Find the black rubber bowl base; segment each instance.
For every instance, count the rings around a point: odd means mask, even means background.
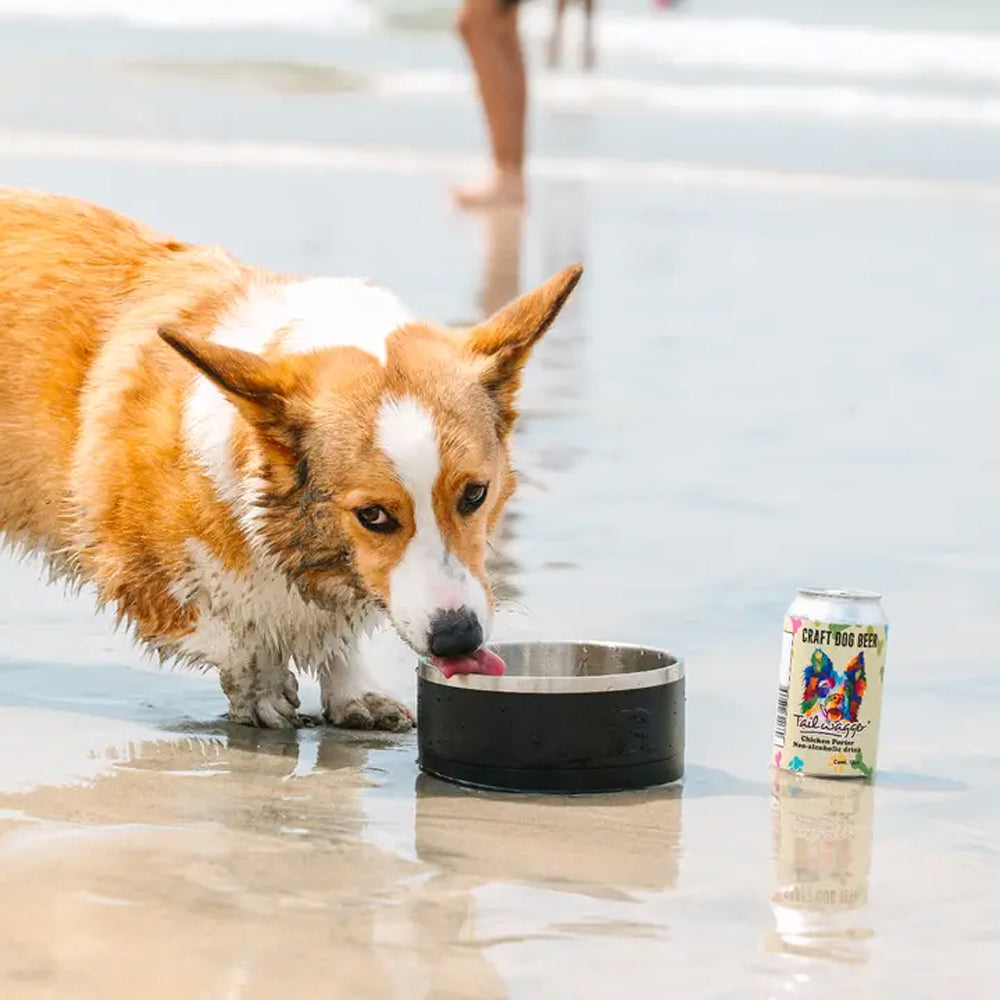
[[[640,789],[672,783],[684,775],[684,678],[663,685],[598,692],[557,694],[486,691],[437,683],[421,678],[418,682],[418,763],[423,771],[448,781],[491,790],[574,793]]]
[[[636,790],[671,784],[683,778],[684,759],[682,754],[664,760],[613,767],[560,769],[497,768],[446,761],[423,755],[418,762],[421,770],[430,775],[462,786],[493,791],[558,793],[571,794]]]

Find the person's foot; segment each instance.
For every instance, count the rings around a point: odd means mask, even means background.
[[[525,199],[525,188],[522,174],[508,171],[496,171],[491,179],[476,185],[461,186],[453,189],[453,196],[457,204],[463,208],[470,209],[503,205],[521,205]]]

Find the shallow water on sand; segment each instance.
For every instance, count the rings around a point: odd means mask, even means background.
[[[669,646],[688,660],[688,770],[683,788],[575,799],[500,796],[459,790],[417,774],[414,736],[373,738],[316,727],[296,734],[256,732],[219,721],[225,705],[214,678],[154,671],[88,605],[42,583],[33,565],[0,561],[0,941],[0,995],[31,998],[267,998],[296,989],[354,998],[597,998],[639,989],[688,998],[987,995],[995,978],[1000,858],[1000,745],[994,713],[1000,691],[991,628],[1000,591],[995,391],[1000,146],[984,111],[975,125],[872,119],[871,101],[846,120],[606,105],[587,110],[542,98],[531,212],[465,218],[446,212],[447,182],[467,169],[478,142],[472,98],[433,91],[399,101],[363,92],[297,93],[135,69],[144,59],[175,66],[195,49],[216,64],[262,51],[261,36],[148,32],[113,26],[17,25],[0,39],[23,89],[0,96],[1,180],[89,196],[194,240],[222,243],[253,262],[292,271],[374,274],[430,317],[469,321],[579,257],[588,265],[583,283],[538,353],[526,386],[518,452],[524,482],[498,542],[497,565],[507,598],[497,637],[584,636]],[[873,784],[773,783],[768,767],[781,616],[797,583],[879,588],[892,626],[878,780]],[[340,68],[396,72],[436,51],[460,65],[444,36],[371,34],[327,40]],[[388,686],[413,700],[412,664],[389,635],[369,650]],[[271,53],[317,61],[316,36],[276,36]],[[909,79],[909,98],[969,82]],[[673,87],[676,66],[633,68]],[[923,51],[909,35],[895,42],[898,59]],[[949,26],[973,31],[975,3]]]

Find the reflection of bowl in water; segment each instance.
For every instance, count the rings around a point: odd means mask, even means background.
[[[416,788],[415,842],[419,860],[441,867],[451,874],[488,882],[502,881],[552,887],[603,898],[626,892],[654,892],[673,888],[677,881],[679,848],[682,834],[682,799],[680,785],[621,793],[611,797],[556,797],[549,795],[509,796],[459,788],[426,775],[418,776]]]
[[[506,790],[580,792],[640,788],[672,782],[682,777],[684,762],[684,663],[671,653],[645,647],[588,642],[531,642],[492,644],[507,666],[503,676],[460,675],[447,679],[431,662],[420,663],[418,683],[418,735],[420,767],[426,772],[467,785]]]

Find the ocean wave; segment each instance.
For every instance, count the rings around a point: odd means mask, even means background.
[[[701,18],[682,16],[659,16],[654,13],[643,16],[608,14],[596,18],[595,33],[601,52],[632,54],[681,67],[702,69],[779,72],[816,76],[888,79],[940,79],[1000,83],[1000,34],[947,32],[904,31],[858,26],[815,25],[774,19]],[[551,10],[545,5],[535,5],[525,11],[524,28],[532,36],[542,36],[551,29]]]
[[[773,73],[869,80],[944,80],[961,83],[1000,84],[1000,34],[890,30],[885,28],[808,24],[769,18],[703,18],[652,11],[642,15],[597,11],[596,36],[600,51],[611,56],[630,56],[678,68]],[[457,1],[413,0],[211,0],[0,0],[0,16],[37,16],[55,18],[115,18],[148,25],[224,29],[265,26],[343,34],[412,30],[449,31]],[[552,26],[553,3],[529,3],[521,13],[522,31],[533,42],[546,37]],[[578,31],[580,12],[574,7],[569,8],[567,31]]]
[[[345,171],[368,175],[437,175],[455,178],[482,166],[482,157],[455,150],[422,150],[406,147],[371,147],[247,141],[227,142],[0,130],[0,161],[19,158],[125,163],[194,164],[232,168]],[[743,167],[732,167],[661,160],[624,160],[606,157],[533,156],[527,170],[534,179],[616,185],[688,186],[792,194],[876,198],[963,200],[1000,204],[1000,185],[991,182],[874,175],[853,175]]]
[[[269,27],[328,31],[338,33],[371,31],[381,23],[378,10],[362,0],[228,0],[0,0],[0,16],[36,17],[54,19],[111,19],[154,26],[217,29],[248,27]]]
[[[754,83],[724,84],[693,84],[629,78],[599,77],[583,74],[560,74],[540,72],[532,80],[532,101],[543,106],[577,111],[623,110],[731,117],[754,116],[837,119],[855,123],[940,124],[994,128],[1000,125],[1000,98],[971,98],[939,93],[903,91],[879,87],[814,85],[781,86]],[[473,94],[474,84],[467,74],[443,70],[389,73],[368,82],[374,92],[397,98],[451,99]]]

